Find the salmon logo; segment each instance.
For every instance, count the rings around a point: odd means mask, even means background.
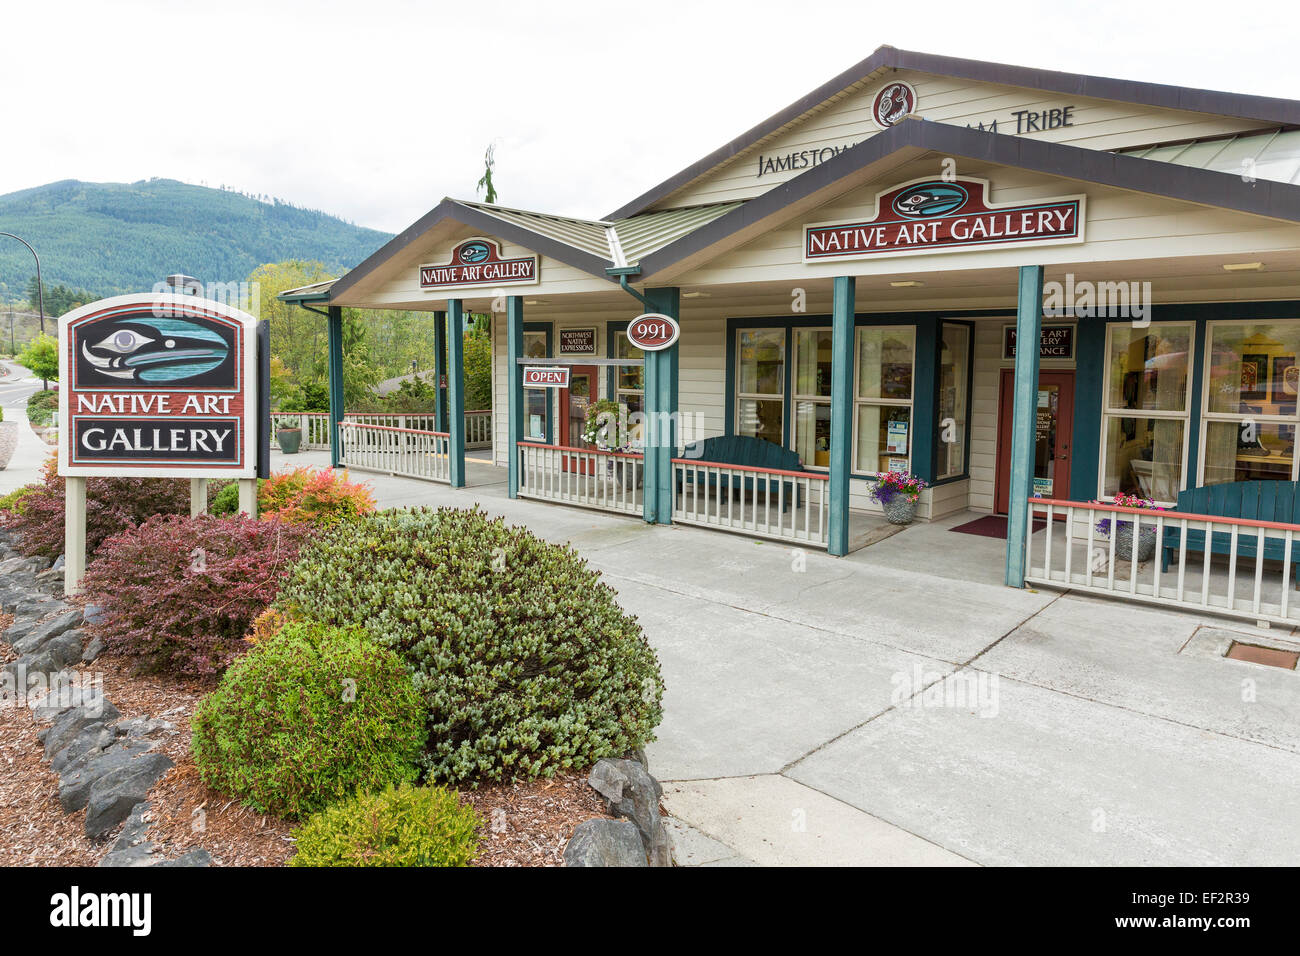
[[[911,187],[901,192],[892,202],[892,209],[898,215],[911,219],[941,216],[960,209],[967,201],[969,197],[966,189],[954,183],[936,182],[926,182]]]

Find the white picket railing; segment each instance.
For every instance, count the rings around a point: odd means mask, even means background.
[[[328,450],[330,446],[329,414],[318,412],[295,413],[277,412],[272,414],[273,429],[296,428],[302,430],[303,438],[300,446],[301,450]],[[436,431],[436,417],[431,413],[369,413],[347,412],[344,418],[348,422],[388,427],[430,431]],[[492,447],[492,410],[467,410],[464,414],[467,450]]]
[[[485,410],[473,410],[464,412],[465,434],[465,449],[491,448],[492,443],[492,409]]]
[[[349,467],[435,481],[450,481],[449,445],[450,438],[448,434],[436,431],[382,426],[346,420],[339,425],[343,451],[339,461]]]
[[[823,547],[828,547],[829,489],[828,476],[822,473],[767,469],[678,458],[673,458],[673,521]]]
[[[1295,574],[1291,550],[1300,537],[1300,525],[1236,518],[1124,508],[1106,504],[1030,499],[1025,582],[1095,593],[1133,601],[1197,610],[1253,621],[1300,625],[1300,611],[1292,597]],[[1131,522],[1132,545],[1138,559],[1126,561],[1117,555],[1118,521]],[[1139,548],[1143,534],[1155,536],[1155,551],[1145,568]],[[1111,520],[1109,535],[1096,529],[1101,519]],[[1035,518],[1046,518],[1045,526],[1034,532]]]
[[[519,495],[526,497],[634,515],[642,514],[643,456],[635,453],[609,452],[519,441]]]

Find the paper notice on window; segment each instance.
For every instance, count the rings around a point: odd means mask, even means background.
[[[893,454],[907,454],[908,448],[908,421],[889,421],[887,428],[887,443],[886,452]]]
[[[892,473],[907,473],[907,459],[891,457],[888,462],[888,470]]]

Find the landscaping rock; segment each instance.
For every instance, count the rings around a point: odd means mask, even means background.
[[[90,789],[85,826],[87,837],[98,839],[127,818],[135,806],[146,798],[149,790],[157,780],[173,766],[173,762],[162,753],[147,753],[98,777]]]
[[[47,640],[64,633],[77,626],[82,621],[82,613],[75,609],[65,611],[43,621],[25,635],[22,640],[27,647],[38,647]],[[24,652],[15,643],[15,649],[22,653]]]
[[[158,867],[209,867],[212,861],[209,853],[202,849],[194,849],[173,860],[163,860],[152,865]]]
[[[671,866],[671,844],[663,826],[659,805],[663,789],[638,761],[626,759],[615,760],[606,758],[598,761],[589,775],[588,783],[604,798],[610,813],[633,821],[642,837],[652,866]]]
[[[102,722],[91,723],[83,728],[71,742],[61,750],[54,754],[50,761],[51,768],[57,773],[61,773],[71,764],[81,759],[105,750],[117,741],[118,734],[115,728]]]
[[[82,657],[83,663],[92,663],[102,654],[105,648],[105,643],[102,637],[94,636],[85,647]]]
[[[129,770],[132,764],[152,749],[152,744],[144,742],[121,742],[102,752],[89,754],[69,764],[60,778],[59,789],[59,800],[65,811],[70,812],[84,808],[88,805],[93,788],[100,779],[121,771]],[[124,819],[131,807],[127,807],[113,825]]]
[[[625,820],[592,819],[578,825],[564,852],[565,865],[569,867],[648,867],[646,854],[640,833],[635,824]]]
[[[117,733],[132,739],[161,736],[175,731],[175,724],[169,721],[159,719],[139,717],[128,721],[121,721],[116,724],[115,729]]]
[[[70,631],[50,639],[41,646],[40,653],[47,655],[54,664],[56,670],[80,662],[83,652],[81,632],[77,631]]]
[[[147,867],[157,865],[152,844],[147,841],[138,845],[119,850],[115,849],[109,852],[99,863],[98,867]]]
[[[83,608],[83,619],[86,624],[94,626],[102,623],[106,616],[106,612],[101,606],[89,604]]]
[[[50,567],[50,571],[62,571],[65,566],[65,555],[60,554]]]
[[[44,754],[47,759],[69,744],[85,728],[95,723],[117,721],[121,715],[110,702],[100,697],[100,707],[80,705],[70,707],[58,716],[50,728],[43,732]]]
[[[73,708],[82,708],[96,720],[101,719],[111,722],[120,716],[114,708],[106,713],[105,708],[111,708],[104,696],[102,687],[97,684],[62,682],[57,681],[51,684],[49,696],[43,702],[33,709],[34,716],[43,721],[51,721]],[[43,739],[46,732],[42,731],[40,735]]]

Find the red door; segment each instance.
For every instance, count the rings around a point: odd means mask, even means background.
[[[577,448],[595,448],[583,438],[587,408],[597,395],[597,366],[572,366],[569,388],[560,390],[560,445]],[[582,467],[583,460],[566,456],[564,462],[564,470],[591,473],[592,469],[588,460],[587,467]]]
[[[1070,455],[1072,439],[1074,376],[1073,371],[1040,371],[1036,409],[1036,439],[1034,453],[1034,483],[1030,493],[1041,497],[1064,499],[1069,497]],[[1001,515],[1008,512],[1013,401],[1012,397],[1014,374],[1012,369],[1002,369],[999,402],[999,425],[997,437],[997,467],[995,485],[995,512]]]

